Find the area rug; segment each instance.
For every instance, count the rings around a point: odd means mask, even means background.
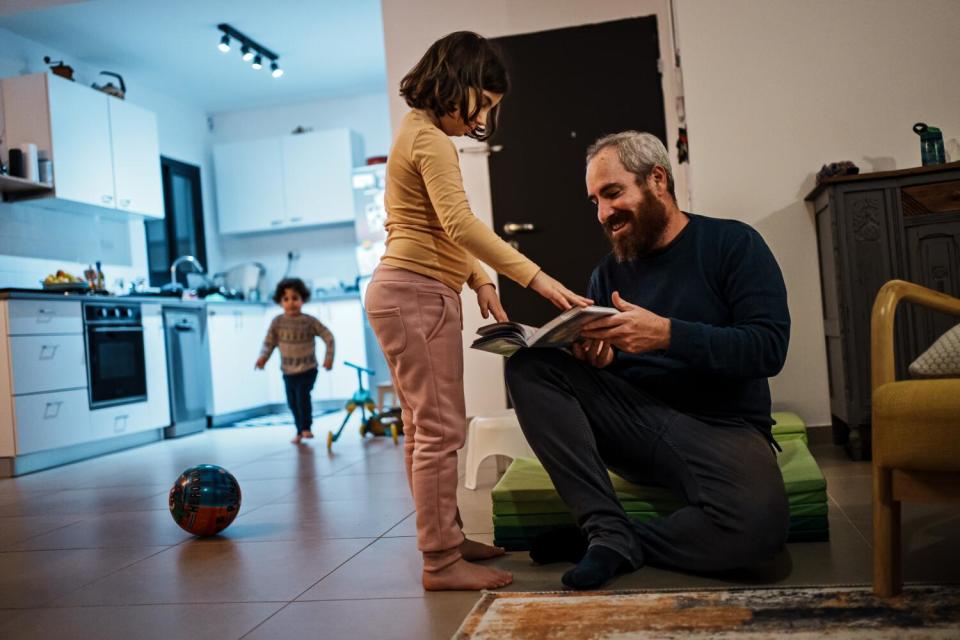
[[[453,638],[457,640],[574,640],[686,640],[725,639],[764,640],[773,638],[847,640],[943,640],[960,638],[960,586],[909,586],[901,596],[886,600],[874,597],[868,587],[707,590],[699,591],[637,591],[484,593]]]
[[[294,427],[294,420],[292,414],[288,411],[260,416],[236,422],[230,425],[234,427],[263,427],[267,426],[282,427]],[[342,409],[314,409],[312,417],[316,418],[340,411]]]

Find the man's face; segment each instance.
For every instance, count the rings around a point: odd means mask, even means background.
[[[620,161],[615,148],[609,147],[600,151],[588,164],[586,175],[587,196],[597,207],[598,220],[610,240],[615,257],[621,262],[647,255],[660,244],[668,219],[667,207],[653,192],[647,184],[638,184],[635,175],[626,169]]]

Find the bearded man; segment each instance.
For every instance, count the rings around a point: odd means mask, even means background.
[[[530,553],[539,564],[564,560],[578,563],[562,577],[571,589],[596,589],[618,574],[650,564],[698,572],[723,571],[767,560],[783,547],[788,527],[788,504],[771,434],[771,403],[768,378],[781,371],[787,351],[790,323],[785,286],[779,266],[761,236],[747,224],[681,212],[676,202],[670,161],[660,140],[649,134],[629,131],[600,138],[587,152],[586,188],[614,250],[593,271],[587,296],[622,313],[588,324],[571,353],[549,349],[521,349],[506,362],[506,381],[524,433],[579,525],[539,536]],[[633,482],[666,486],[687,504],[666,517],[640,522],[629,519],[614,493],[607,469]]]

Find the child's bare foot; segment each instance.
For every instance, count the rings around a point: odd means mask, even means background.
[[[306,430],[301,433],[302,438],[310,439],[314,438],[314,434],[310,430]]]
[[[300,444],[303,438],[301,434],[297,434],[291,441],[291,443],[296,444]]]
[[[485,544],[474,540],[465,539],[459,548],[461,554],[464,560],[473,561],[485,560],[504,555],[506,552],[504,548]]]
[[[423,571],[422,580],[425,590],[470,590],[493,589],[503,587],[513,582],[512,573],[478,565],[461,559],[456,562],[436,572]]]

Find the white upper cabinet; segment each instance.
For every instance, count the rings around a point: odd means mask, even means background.
[[[160,158],[156,116],[152,112],[117,99],[107,98],[112,142],[114,189],[117,209],[153,218],[164,218]]]
[[[285,224],[281,141],[277,137],[219,145],[215,146],[214,153],[219,231],[223,234],[246,233],[280,227]]]
[[[52,208],[88,211],[94,206],[98,212],[109,210],[162,219],[164,214],[156,117],[150,112],[80,84],[46,73],[5,78],[1,82],[5,138],[4,144],[8,149],[33,142],[53,163],[54,192],[28,196],[31,203]]]
[[[337,129],[288,136],[283,138],[283,155],[284,187],[287,221],[290,226],[314,225],[341,222],[350,222],[354,220],[354,205],[352,185],[352,174],[354,162],[360,156],[354,154],[358,136],[345,129]]]
[[[217,180],[218,206],[221,234],[246,233],[354,221],[354,208],[352,185],[352,169],[363,156],[362,143],[358,135],[346,129],[337,129],[214,146],[214,155]]]

